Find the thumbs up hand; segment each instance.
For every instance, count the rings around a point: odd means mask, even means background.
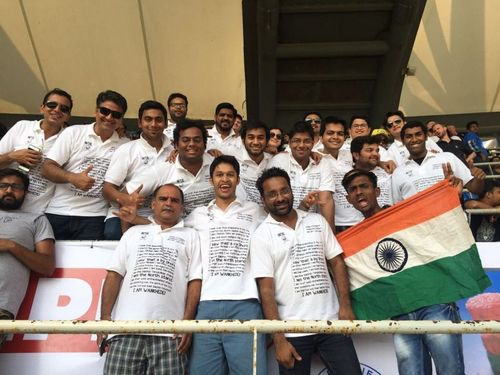
[[[89,165],[84,171],[77,173],[73,173],[73,174],[70,180],[70,183],[78,189],[85,191],[87,191],[91,189],[95,182],[95,179],[89,176],[89,174],[92,170],[93,169],[93,165]]]

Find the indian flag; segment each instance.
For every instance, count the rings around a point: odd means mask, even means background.
[[[345,261],[348,268],[353,309],[358,319],[385,319],[415,310],[428,305],[451,302],[478,294],[491,284],[482,267],[475,243],[459,201],[457,192],[447,181],[443,181],[377,214],[340,234],[338,240],[344,249]]]

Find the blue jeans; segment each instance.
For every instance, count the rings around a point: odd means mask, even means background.
[[[190,375],[216,375],[229,374],[247,375],[252,374],[253,362],[253,334],[249,333],[239,334],[194,334],[191,351],[190,362]],[[262,319],[261,307],[257,300],[252,299],[248,300],[227,300],[203,301],[199,303],[196,319],[239,319],[243,320]],[[267,375],[267,361],[265,335],[259,333],[257,341],[257,375]]]
[[[462,337],[458,334],[424,334],[420,335],[404,334],[397,334],[393,336],[399,372],[400,374],[409,375],[432,374],[431,361],[432,357],[438,375],[464,375],[464,366],[462,344]],[[457,306],[453,303],[449,304],[437,304],[421,308],[412,312],[395,317],[394,320],[442,320],[461,321]]]
[[[340,375],[361,375],[361,370],[359,361],[352,341],[350,337],[340,334],[317,334],[297,337],[287,337],[287,340],[291,343],[302,358],[302,361],[295,361],[294,369],[286,369],[280,365],[279,368],[280,375],[309,375],[311,372],[311,360],[313,353],[317,352],[322,361],[331,374]]]
[[[104,222],[104,239],[107,240],[120,240],[122,235],[121,222],[120,218],[116,217],[111,217]]]
[[[104,222],[105,216],[88,217],[78,216],[59,215],[47,213],[46,215],[52,227],[54,234],[56,240],[104,240]]]

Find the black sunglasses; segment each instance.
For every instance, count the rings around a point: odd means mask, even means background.
[[[99,107],[98,109],[100,113],[101,114],[106,117],[110,114],[115,119],[120,119],[123,117],[123,113],[116,111],[111,110],[105,107]]]
[[[387,125],[387,128],[390,129],[396,124],[397,125],[401,124],[403,120],[399,119],[397,119],[390,123],[388,121]]]
[[[59,102],[49,101],[51,102],[47,102],[44,104],[47,108],[51,109],[55,109],[59,106],[60,111],[66,114],[70,112],[71,110],[72,109],[68,106],[58,103]]]
[[[271,137],[276,137],[277,139],[281,139],[282,137],[282,135],[278,133],[270,132],[270,137],[273,138]]]

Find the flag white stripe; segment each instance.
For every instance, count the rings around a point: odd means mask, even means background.
[[[456,255],[470,248],[475,241],[466,221],[462,208],[458,205],[455,209],[448,211],[437,217],[406,229],[394,233],[384,238],[391,238],[397,240],[406,248],[408,255],[404,268],[397,272],[403,272],[409,268],[422,265],[442,258]],[[375,250],[379,241],[376,241],[364,249],[349,257],[345,261],[349,269],[349,274],[351,290],[359,288],[379,278],[396,274],[382,269],[377,262],[375,255]],[[397,261],[393,267],[397,267]]]

